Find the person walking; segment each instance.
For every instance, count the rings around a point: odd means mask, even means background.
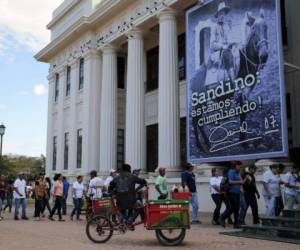
[[[224,228],[225,226],[225,220],[230,217],[233,212],[234,216],[234,228],[240,228],[239,221],[240,200],[241,185],[245,184],[241,177],[240,172],[241,167],[242,163],[238,161],[233,163],[233,168],[229,170],[228,175],[228,180],[229,188],[228,193],[229,201],[230,205],[228,209],[225,210],[220,219],[220,223]]]
[[[44,212],[45,214],[45,209],[47,208],[50,216],[51,212],[51,208],[49,202],[49,201],[51,197],[51,189],[52,185],[51,181],[49,177],[46,177],[44,181],[45,185],[45,195],[43,203],[42,216],[43,217],[45,217]]]
[[[285,208],[289,210],[293,209],[295,205],[297,202],[297,197],[299,188],[296,183],[300,181],[299,173],[295,165],[293,165],[290,171],[287,172],[284,177],[285,186],[284,191],[285,204]]]
[[[65,215],[67,214],[67,201],[69,189],[70,185],[66,177],[64,175],[63,178],[63,192],[62,207],[62,214]]]
[[[220,185],[223,177],[219,176],[219,171],[215,168],[213,168],[212,171],[212,177],[211,177],[209,182],[210,184],[210,190],[211,196],[216,206],[214,210],[212,222],[213,225],[219,225],[219,221],[220,213],[221,208],[223,199],[223,195],[221,192]]]
[[[279,200],[281,196],[280,192],[280,186],[281,182],[280,178],[278,174],[279,168],[278,164],[273,164],[269,167],[271,168],[263,174],[263,196],[265,201],[266,211],[266,216],[271,217],[275,216],[276,214],[276,200]]]
[[[14,188],[13,195],[15,202],[15,211],[14,218],[15,220],[19,220],[19,210],[20,204],[22,207],[22,214],[21,219],[26,220],[28,220],[28,218],[26,215],[26,182],[24,178],[24,174],[23,173],[19,173],[18,177],[15,181],[13,186]]]
[[[7,185],[6,187],[5,177],[2,175],[0,175],[0,220],[3,220],[2,213],[2,209],[5,198],[6,200]]]
[[[6,197],[6,204],[3,209],[3,212],[5,212],[6,208],[9,208],[9,212],[10,214],[12,210],[13,198],[13,183],[10,179],[8,182],[6,192],[7,190]]]
[[[72,213],[71,211],[70,219],[73,220],[73,217],[76,213],[76,219],[79,220],[80,220],[80,216],[82,203],[84,194],[84,186],[82,182],[83,181],[83,177],[82,176],[78,176],[77,179],[77,181],[73,183],[73,185],[72,190],[74,207]]]
[[[63,197],[63,188],[62,175],[57,173],[54,179],[55,183],[54,184],[54,191],[53,191],[55,203],[48,218],[53,221],[54,221],[53,215],[55,214],[56,210],[58,211],[59,221],[63,221],[61,212]]]
[[[156,177],[155,182],[155,188],[158,193],[158,198],[159,200],[163,199],[167,199],[168,195],[167,185],[166,176],[166,169],[165,167],[161,167],[158,169],[159,175]]]
[[[188,163],[186,165],[186,169],[181,175],[181,182],[183,189],[189,188],[188,189],[190,193],[190,203],[192,207],[191,219],[191,223],[194,224],[201,224],[201,222],[199,219],[199,206],[198,195],[196,185],[196,177],[194,173],[193,174],[194,167],[192,164]]]
[[[257,199],[260,199],[260,194],[257,188],[255,174],[257,169],[255,165],[250,165],[248,168],[248,172],[245,172],[242,178],[245,179],[247,175],[248,177],[246,181],[243,186],[244,192],[244,197],[246,206],[244,211],[241,211],[240,216],[240,224],[244,224],[245,223],[245,219],[249,205],[251,208],[253,219],[253,224],[259,224],[258,207]]]
[[[35,189],[35,198],[36,206],[35,217],[37,221],[41,220],[42,213],[44,205],[43,204],[45,198],[46,192],[44,180],[43,174],[42,176],[41,174],[36,182]]]

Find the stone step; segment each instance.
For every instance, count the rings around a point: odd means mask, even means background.
[[[283,217],[290,218],[299,218],[300,220],[300,210],[283,210]]]
[[[260,217],[262,225],[263,226],[273,226],[278,227],[299,228],[300,230],[300,219],[296,218],[280,217]]]
[[[243,226],[243,232],[248,234],[261,235],[268,237],[276,237],[294,239],[300,239],[300,229],[296,228],[286,227],[266,226],[258,225],[255,225],[251,226]]]

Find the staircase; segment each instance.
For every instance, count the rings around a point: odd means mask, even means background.
[[[242,229],[242,231],[236,232],[227,232],[223,234],[228,235],[242,237],[259,239],[284,242],[296,244],[300,244],[300,210],[284,210],[282,217],[261,217],[261,225],[245,226]]]

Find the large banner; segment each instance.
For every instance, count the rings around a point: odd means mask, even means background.
[[[193,163],[254,159],[287,156],[285,105],[284,76],[283,71],[280,16],[280,0],[232,0],[224,1],[216,0],[207,2],[188,11],[186,15],[187,50],[187,146],[188,160]]]

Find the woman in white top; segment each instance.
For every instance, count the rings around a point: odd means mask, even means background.
[[[80,215],[81,211],[82,201],[84,194],[84,186],[82,182],[83,179],[82,176],[78,176],[77,179],[77,181],[73,183],[73,187],[72,191],[73,195],[74,208],[70,216],[70,219],[73,220],[73,217],[76,212],[76,219],[79,220],[80,220]]]
[[[223,197],[222,192],[221,194],[220,186],[222,179],[222,178],[219,174],[218,170],[215,168],[213,168],[212,171],[212,176],[210,179],[210,192],[213,200],[216,206],[215,211],[214,209],[212,224],[214,225],[218,225],[219,223],[220,210],[222,205]]]

